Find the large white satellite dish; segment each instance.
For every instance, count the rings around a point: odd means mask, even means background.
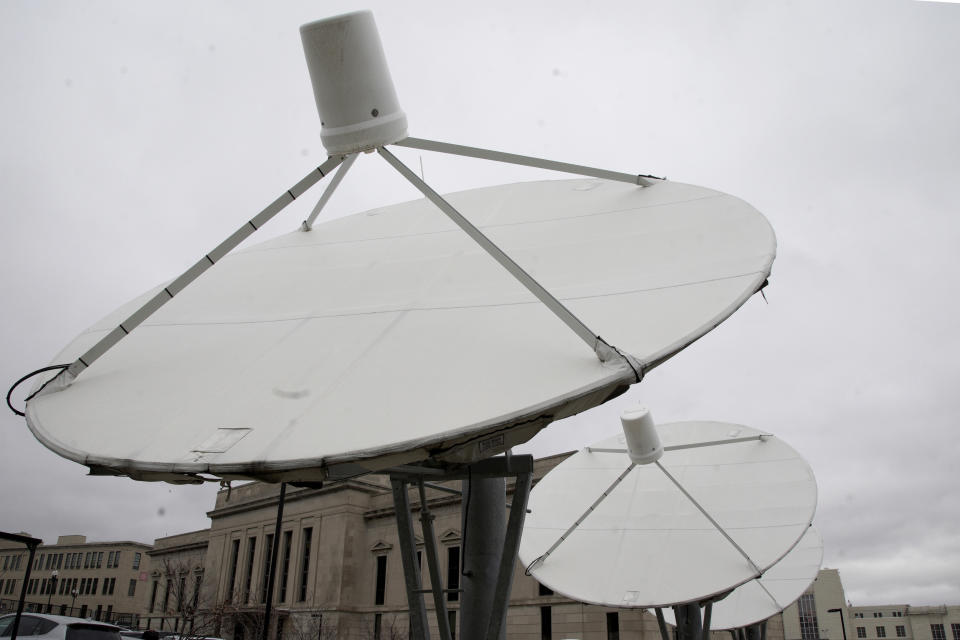
[[[812,523],[816,502],[816,484],[811,468],[794,450],[778,438],[744,426],[715,422],[682,422],[657,427],[665,452],[660,461],[643,466],[630,463],[622,433],[580,451],[549,472],[532,491],[519,552],[520,560],[540,583],[577,601],[613,607],[659,607],[709,600],[761,575],[793,548]]]
[[[774,255],[775,237],[764,217],[740,200],[708,189],[663,181],[647,188],[590,179],[504,185],[454,194],[447,199],[609,343],[634,359],[638,372],[621,360],[603,362],[512,277],[424,199],[343,218],[227,255],[59,392],[37,396],[28,403],[27,422],[42,443],[74,461],[133,475],[192,473],[298,480],[326,478],[329,465],[356,465],[368,470],[430,457],[454,461],[473,461],[525,441],[549,422],[594,406],[623,391],[647,370],[702,336],[737,308],[765,282]],[[153,291],[111,314],[75,339],[55,360],[63,363],[79,356],[157,292]]]
[[[823,541],[817,529],[811,526],[794,548],[760,577],[743,584],[721,599],[713,603],[709,628],[716,630],[739,629],[765,620],[779,613],[799,598],[814,581],[821,566],[823,554]],[[672,625],[676,623],[672,609],[664,609],[662,613],[667,623]]]

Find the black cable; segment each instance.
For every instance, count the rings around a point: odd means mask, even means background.
[[[52,365],[38,369],[22,377],[13,384],[8,391],[6,397],[6,401],[7,405],[13,412],[19,416],[24,416],[26,412],[21,412],[14,407],[11,402],[11,396],[14,391],[20,384],[36,375],[47,371],[56,370],[62,371],[70,366],[69,364]],[[25,403],[29,401],[47,386],[56,376],[47,381],[35,392],[26,398]]]

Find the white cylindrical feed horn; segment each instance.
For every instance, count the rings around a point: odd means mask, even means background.
[[[358,11],[305,24],[299,28],[321,123],[321,139],[329,155],[341,155],[369,150],[407,138],[407,119],[399,105],[372,12]]]
[[[621,420],[625,436],[629,456],[632,462],[639,465],[645,465],[659,460],[663,454],[664,450],[649,410],[643,406],[625,410],[621,416]]]

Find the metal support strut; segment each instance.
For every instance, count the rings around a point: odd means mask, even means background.
[[[441,640],[452,640],[452,636],[450,626],[442,580],[437,546],[433,524],[434,517],[429,508],[426,496],[425,483],[422,478],[417,481],[420,501],[420,511],[421,529],[427,560],[431,586],[439,632]]]
[[[416,546],[409,501],[407,480],[391,476],[391,483],[399,537],[401,556],[404,572],[404,581],[409,605],[410,631],[411,638],[429,640],[429,631],[423,595],[420,567],[416,555]]]
[[[342,156],[329,158],[238,229],[211,251],[155,295],[72,363],[46,386],[43,393],[49,393],[63,388],[71,383],[77,376],[155,312],[254,232],[344,161]]]
[[[624,360],[637,372],[636,367],[595,333],[514,261],[455,208],[384,147],[379,147],[378,151],[383,157],[390,164],[478,244],[584,341],[596,354],[602,362],[618,358]]]
[[[720,525],[666,469],[658,460],[655,463],[667,477],[690,501],[708,520],[741,555],[746,559],[750,566],[757,574],[753,577],[758,577],[763,574],[760,569],[749,556],[730,536]]]
[[[279,495],[276,521],[272,547],[270,551],[270,564],[266,569],[268,572],[268,577],[265,598],[265,606],[264,619],[262,627],[262,640],[268,640],[270,636],[273,594],[275,586],[276,570],[282,526],[283,513],[285,502],[286,486],[286,482],[281,482]]]
[[[346,157],[322,195],[320,199],[311,212],[306,220],[302,223],[301,230],[306,231],[310,231],[317,217],[329,200],[357,158],[357,154],[352,154]]]
[[[390,474],[404,570],[404,578],[410,612],[411,640],[428,640],[429,635],[423,594],[432,591],[441,640],[450,640],[454,632],[449,627],[445,598],[448,592],[442,585],[431,514],[426,496],[424,476],[436,481],[470,480],[470,487],[465,487],[462,505],[464,512],[463,545],[463,588],[460,600],[460,640],[502,640],[505,636],[505,623],[516,559],[532,482],[533,458],[529,455],[491,457],[469,465],[448,470],[420,468],[409,466],[391,468]],[[416,483],[420,494],[421,525],[431,579],[431,589],[423,589],[419,565],[416,561],[415,541],[407,489],[408,483]],[[513,498],[507,515],[504,478],[515,478]]]
[[[628,183],[646,187],[652,184],[647,178],[655,178],[653,176],[630,174],[520,155],[423,139],[409,137],[393,144],[398,146],[476,158],[569,173]]]
[[[527,576],[535,565],[542,564],[569,535],[600,505],[637,465],[632,462],[613,482],[561,536],[540,556],[533,561],[526,569]]]

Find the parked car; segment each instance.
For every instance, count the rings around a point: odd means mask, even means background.
[[[29,640],[121,640],[118,626],[81,618],[35,613],[23,613],[21,617],[17,634],[17,638],[29,638]],[[13,625],[16,614],[0,615],[0,638],[8,638],[12,637]]]

